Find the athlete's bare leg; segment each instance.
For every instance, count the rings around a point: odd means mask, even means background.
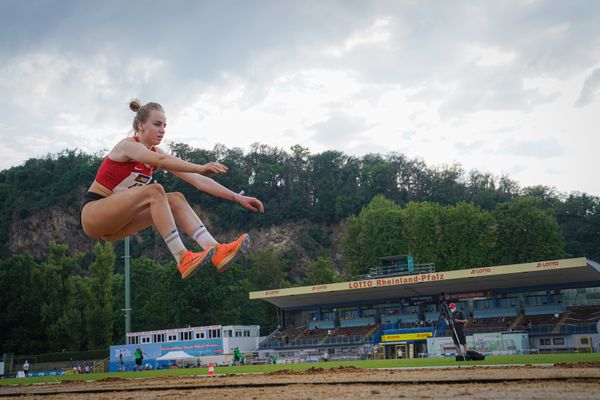
[[[178,192],[168,193],[169,197],[169,203],[177,224],[188,236],[192,237],[196,229],[203,224],[198,216],[187,201],[184,195]]]
[[[186,200],[184,195],[178,192],[170,192],[166,194],[170,209],[177,224],[188,236],[192,235],[194,229],[202,223],[200,219]],[[146,208],[131,220],[128,224],[118,231],[101,237],[108,241],[116,241],[145,229],[153,225],[153,219],[149,208]]]
[[[105,238],[109,240],[117,240],[153,224],[159,233],[163,236],[176,229],[175,223],[166,193],[161,185],[157,184],[133,188],[113,194],[107,197],[87,204],[82,211],[82,225],[87,235],[93,238]],[[145,210],[150,217],[150,224],[148,222]]]

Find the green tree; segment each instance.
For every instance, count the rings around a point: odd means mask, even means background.
[[[401,217],[403,225],[403,231],[406,239],[406,253],[413,256],[416,263],[435,263],[437,269],[442,266],[438,247],[441,234],[441,219],[443,207],[441,205],[427,202],[420,203],[410,202],[402,211]]]
[[[558,222],[565,237],[566,243],[566,251],[574,256],[579,257],[584,256],[596,261],[600,260],[600,199],[594,196],[590,196],[584,193],[573,193],[557,206],[556,217]]]
[[[42,297],[40,314],[43,330],[47,336],[47,351],[80,350],[83,342],[82,333],[85,332],[83,320],[83,310],[80,306],[81,302],[80,284],[76,275],[81,272],[79,266],[83,255],[71,256],[67,255],[67,246],[52,242],[50,246],[47,261],[43,263],[36,277],[34,285],[38,289]]]
[[[286,265],[282,253],[272,247],[265,250],[253,253],[250,258],[250,266],[248,273],[248,278],[252,285],[257,290],[264,290],[289,287],[290,285],[285,272]]]
[[[130,273],[132,320],[132,330],[139,331],[157,329],[164,329],[175,326],[175,322],[180,319],[180,306],[176,301],[178,296],[184,296],[179,287],[174,287],[177,283],[176,279],[182,280],[177,276],[176,269],[172,262],[161,265],[146,257],[132,259]],[[122,301],[119,308],[123,308],[124,303]],[[174,289],[176,293],[169,293]]]
[[[95,258],[90,267],[92,274],[89,287],[89,300],[86,310],[86,321],[88,345],[90,349],[95,349],[107,347],[111,344],[111,340],[113,335],[113,290],[113,271],[115,263],[115,254],[111,244],[98,242],[94,248]]]
[[[249,266],[243,285],[244,290],[251,291],[259,291],[272,289],[285,288],[290,286],[286,272],[286,265],[283,254],[272,247],[265,250],[255,252],[251,256],[249,262]],[[268,303],[261,301],[246,301],[242,307],[242,313],[246,315],[252,315],[254,320],[261,325],[261,329],[263,333],[268,333],[273,331],[277,325],[277,312],[275,307]]]
[[[15,254],[0,263],[0,303],[2,307],[0,314],[0,348],[4,350],[24,354],[42,352],[46,350],[46,341],[44,329],[40,321],[40,314],[41,294],[36,284],[36,277],[39,267],[36,261],[28,254]]]
[[[436,231],[440,234],[436,245],[438,257],[436,266],[437,270],[452,270],[491,265],[493,261],[494,246],[496,239],[495,222],[491,213],[483,211],[477,206],[470,203],[461,202],[454,206],[447,206],[440,209],[441,213],[439,220],[440,226]]]
[[[503,264],[519,263],[562,258],[569,256],[564,250],[565,240],[551,209],[545,210],[541,208],[539,199],[526,197],[499,206],[493,213],[497,224],[496,263]]]
[[[333,283],[339,280],[334,264],[329,258],[319,257],[312,261],[305,267],[304,272],[305,275],[301,283],[303,285],[315,285],[320,284]]]
[[[365,273],[368,269],[364,265],[374,266],[379,257],[402,254],[412,255],[417,263],[435,263],[437,270],[461,269],[481,265],[489,265],[493,259],[493,252],[496,235],[494,220],[491,214],[472,204],[460,203],[455,206],[444,206],[439,204],[426,202],[421,203],[411,202],[402,210],[392,202],[382,197],[376,197],[361,213],[358,217],[352,217],[348,219],[342,245],[342,249],[351,274]]]
[[[401,208],[392,201],[380,195],[375,197],[360,213],[358,217],[348,219],[346,229],[343,235],[341,246],[345,258],[347,273],[353,275],[365,273],[372,267],[376,266],[379,257],[402,254],[406,254],[407,248],[404,234]]]

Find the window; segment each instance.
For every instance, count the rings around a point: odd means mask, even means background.
[[[546,296],[544,295],[531,295],[533,296],[528,296],[526,299],[526,304],[532,306],[542,305],[546,303]]]
[[[540,346],[549,346],[551,345],[551,341],[550,338],[540,338]]]
[[[554,338],[553,340],[553,344],[556,345],[564,345],[565,343],[565,339],[563,338]]]
[[[437,310],[436,305],[434,304],[426,304],[425,307],[425,311],[428,312],[436,312]],[[391,310],[393,309],[389,309],[387,310]],[[387,312],[390,313],[392,312]]]
[[[244,333],[244,337],[250,337],[250,331],[248,330],[246,330],[242,333]]]
[[[170,341],[176,341],[177,339],[177,335],[175,334],[169,334],[167,338],[169,342]]]
[[[517,299],[513,297],[509,297],[507,298],[503,298],[498,300],[498,306],[501,307],[512,307],[516,306],[517,302]]]
[[[489,309],[493,307],[493,300],[491,299],[484,299],[480,300],[475,300],[473,304],[475,309]],[[458,309],[459,308],[463,307],[462,306],[457,304]]]
[[[191,337],[192,333],[191,331],[187,331],[185,332],[181,332],[181,340],[185,341],[190,340],[191,340],[192,336]]]
[[[151,341],[151,337],[149,336],[143,336],[142,339],[142,343],[150,343]]]
[[[406,306],[408,307],[404,307],[404,314],[413,314],[418,312],[418,307],[416,306]]]
[[[201,334],[200,332],[196,332],[195,335],[195,339],[199,339],[201,338]]]
[[[368,309],[367,309],[362,312],[363,317],[375,316],[377,314],[377,310],[372,308]]]
[[[235,331],[235,337],[241,337],[242,333],[241,331]]]

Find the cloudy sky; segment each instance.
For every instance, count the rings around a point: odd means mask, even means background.
[[[167,139],[209,149],[218,143],[247,150],[255,141],[287,149],[296,143],[310,148],[313,153],[335,148],[349,154],[400,152],[436,167],[458,162],[466,169],[509,175],[523,186],[539,184],[556,187],[559,192],[579,191],[600,196],[600,177],[598,172],[600,101],[600,2],[593,0],[436,1],[264,0],[214,1],[88,0],[0,0],[0,153],[0,170],[21,164],[24,160],[69,148],[95,153],[108,149],[128,133],[133,117],[126,104],[131,97],[162,103],[168,116]]]

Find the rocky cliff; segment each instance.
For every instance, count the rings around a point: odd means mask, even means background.
[[[13,216],[10,230],[8,247],[14,253],[28,252],[37,257],[45,256],[51,241],[67,244],[71,253],[80,252],[91,252],[96,241],[87,237],[83,232],[79,224],[79,210],[56,205],[42,210],[24,219]],[[341,259],[338,252],[341,230],[341,225],[324,226],[302,221],[295,223],[289,223],[257,229],[248,229],[252,237],[252,251],[259,251],[272,247],[289,255],[296,261],[291,273],[297,276],[302,267],[318,256],[330,257],[335,263]],[[143,249],[140,254],[159,261],[171,258],[166,247],[160,238],[150,229],[135,235],[133,242]],[[207,227],[213,232],[218,225],[216,218],[208,213],[196,210]],[[234,240],[242,231],[230,231],[213,234],[218,241]]]

